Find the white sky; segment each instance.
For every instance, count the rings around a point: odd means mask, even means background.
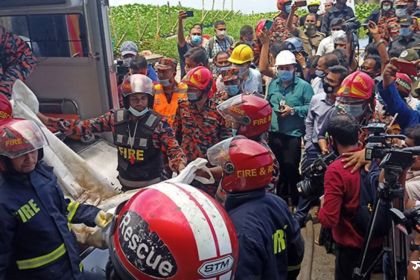
[[[270,12],[277,12],[276,0],[233,0],[233,6],[235,11],[240,10],[242,13],[251,14],[253,10],[255,13]],[[110,0],[110,5],[113,6],[138,3],[144,4],[163,5],[167,4],[168,0]],[[202,7],[202,1],[198,0],[181,0],[182,6],[195,8],[200,10]],[[223,0],[215,0],[215,9],[222,9],[223,4]],[[205,5],[205,9],[210,10],[212,6],[213,0],[204,0]],[[225,10],[231,10],[231,0],[225,0]],[[175,6],[178,5],[178,0],[169,0],[171,6]]]

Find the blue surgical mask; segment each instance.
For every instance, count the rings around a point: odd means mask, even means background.
[[[159,78],[159,84],[163,86],[169,86],[170,84],[170,83],[169,79],[160,80]]]
[[[196,93],[188,92],[187,93],[187,97],[189,102],[192,103],[197,101],[198,99],[197,95]]]
[[[394,10],[397,12],[395,12],[397,17],[401,17],[405,15],[406,15],[407,11],[407,10],[406,8],[400,9],[402,8]]]
[[[409,27],[401,27],[399,31],[399,34],[402,36],[408,36],[412,33],[411,32]]]
[[[222,71],[225,71],[229,69],[231,67],[229,66],[215,66],[215,70],[217,74],[221,74]]]
[[[278,78],[283,82],[285,82],[290,81],[293,77],[293,71],[284,70],[280,70],[279,72],[278,70]]]
[[[200,45],[202,41],[202,37],[199,35],[194,35],[192,36],[191,37],[191,43],[195,46],[196,46]]]
[[[148,112],[149,112],[149,108],[147,108],[140,112],[136,110],[132,107],[130,105],[129,110],[129,112],[135,116],[136,117],[140,117],[144,115]]]
[[[239,92],[239,86],[237,85],[228,85],[230,86],[225,86],[226,90],[226,92],[227,92],[229,96],[234,96],[238,94]]]
[[[285,7],[285,11],[286,13],[290,13],[291,9],[291,5],[286,5]]]
[[[381,8],[385,11],[389,11],[391,7],[392,6],[384,6]]]
[[[237,136],[238,129],[236,129],[232,128],[232,136]]]
[[[342,114],[345,113],[351,115],[356,118],[362,117],[365,112],[364,108],[364,104],[351,105],[347,104],[339,104],[341,105],[337,105],[336,104],[338,113]]]
[[[245,41],[244,43],[251,47],[253,47],[254,43],[252,40],[250,41]]]
[[[324,78],[326,75],[324,71],[320,70],[315,70],[315,75],[320,78]]]
[[[248,72],[248,67],[246,66],[242,66],[240,67],[239,68],[239,75],[242,76],[246,73],[247,70]]]

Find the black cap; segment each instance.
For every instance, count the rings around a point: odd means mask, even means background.
[[[407,26],[411,26],[413,24],[413,20],[411,16],[405,15],[407,16],[404,16],[398,19],[398,23],[401,25]]]

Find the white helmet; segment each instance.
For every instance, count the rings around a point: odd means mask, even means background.
[[[287,65],[296,64],[296,59],[293,53],[287,50],[283,50],[278,54],[276,58],[275,65],[276,67],[279,66]]]

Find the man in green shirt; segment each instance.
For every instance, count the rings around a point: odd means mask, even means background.
[[[280,164],[280,176],[277,194],[283,197],[290,196],[293,206],[297,207],[299,196],[296,186],[300,180],[299,165],[301,157],[301,138],[304,134],[305,128],[304,121],[308,113],[309,105],[313,95],[314,95],[312,87],[305,81],[295,76],[296,68],[296,61],[295,57],[291,51],[282,51],[277,55],[275,67],[277,68],[278,77],[269,84],[267,99],[270,103],[273,109],[272,121],[269,131],[269,145]]]

